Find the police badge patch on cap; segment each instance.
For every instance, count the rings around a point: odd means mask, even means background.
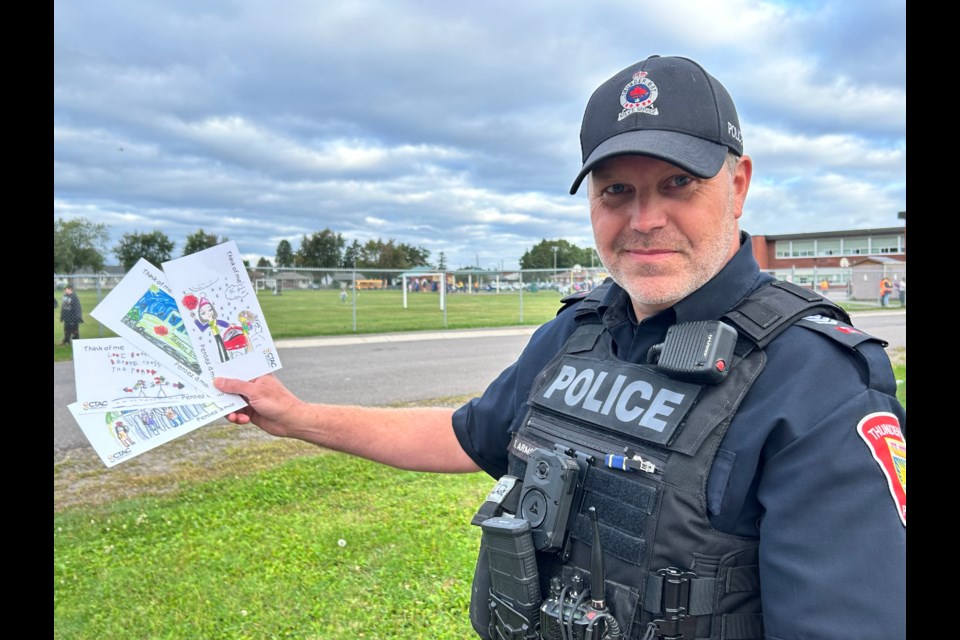
[[[886,478],[888,486],[903,525],[906,526],[906,446],[897,416],[890,413],[879,412],[866,415],[857,426],[857,433],[869,448],[874,459],[878,464]]]
[[[647,71],[639,71],[633,75],[632,81],[625,86],[620,97],[620,102],[624,109],[619,114],[618,121],[634,113],[645,113],[651,115],[659,115],[656,107],[651,105],[656,101],[659,92],[656,84],[646,77]]]

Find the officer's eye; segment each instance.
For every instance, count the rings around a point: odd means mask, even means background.
[[[617,183],[608,186],[603,190],[604,194],[611,195],[619,195],[627,192],[627,186],[621,183]]]
[[[689,175],[683,174],[679,174],[669,178],[667,182],[667,188],[681,188],[692,184],[695,180],[695,178]]]

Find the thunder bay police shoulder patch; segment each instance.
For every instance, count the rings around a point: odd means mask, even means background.
[[[892,497],[903,525],[906,526],[906,446],[898,418],[893,414],[885,412],[877,412],[865,416],[857,426],[857,433],[865,443],[884,474]]]

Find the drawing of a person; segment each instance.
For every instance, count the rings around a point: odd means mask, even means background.
[[[167,407],[164,413],[166,417],[172,426],[177,426],[182,425],[184,421],[182,417],[171,407]]]
[[[165,417],[165,412],[160,408],[159,407],[151,409],[151,420],[157,427],[161,431],[165,431],[169,428],[164,419]]]
[[[115,424],[115,432],[122,445],[125,447],[131,447],[134,443],[130,437],[129,437],[127,428],[122,421],[117,421]]]
[[[231,326],[227,322],[219,319],[216,310],[210,301],[205,297],[201,297],[198,302],[195,315],[191,310],[191,315],[196,325],[201,331],[210,330],[217,345],[219,357],[221,362],[227,362],[229,359],[229,355],[224,344],[220,329],[225,329]]]
[[[249,310],[243,310],[238,314],[238,318],[245,340],[245,353],[249,353],[253,350],[250,335],[253,331],[254,325],[257,318],[256,314]]]
[[[159,433],[156,423],[151,414],[145,409],[140,411],[139,417],[141,421],[149,430],[153,435],[158,435]]]

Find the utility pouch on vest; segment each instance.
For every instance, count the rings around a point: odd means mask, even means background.
[[[525,640],[538,638],[539,614],[541,599],[539,579],[532,533],[529,522],[519,518],[495,517],[483,522],[481,546],[486,552],[490,580],[489,597],[489,637],[498,640]]]
[[[474,629],[480,637],[500,640],[522,640],[536,637],[540,592],[531,530],[528,522],[511,516],[518,512],[521,481],[516,476],[506,475],[500,478],[488,494],[484,503],[473,517],[470,524],[482,527],[481,542],[473,583],[470,605],[470,620]]]

